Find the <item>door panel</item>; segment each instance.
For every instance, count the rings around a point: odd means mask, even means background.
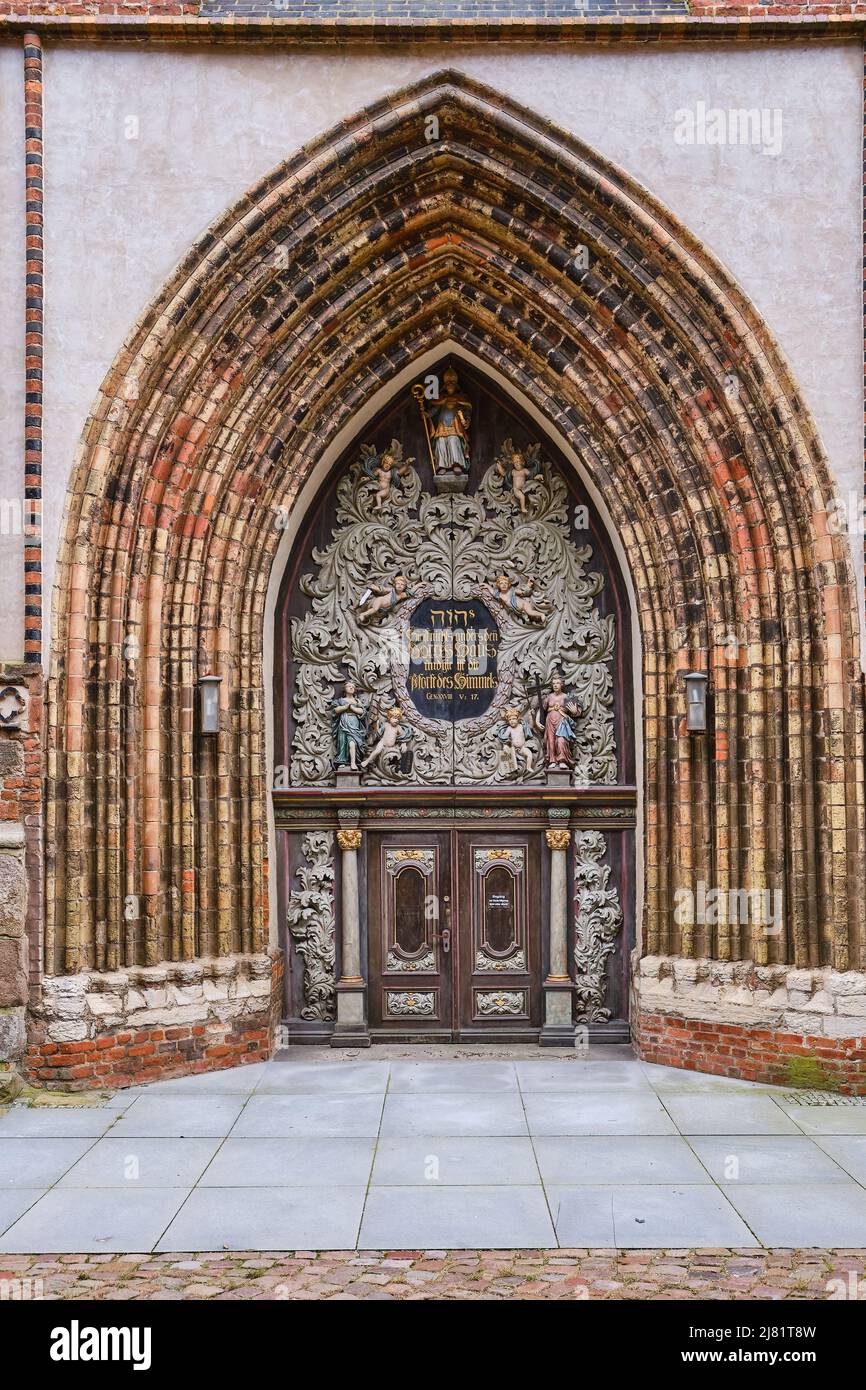
[[[532,1029],[539,1026],[542,912],[539,878],[539,835],[522,836],[468,832],[459,835],[458,863],[459,867],[458,905],[459,909],[460,1029],[476,1032]]]
[[[452,1030],[451,943],[442,909],[449,906],[451,836],[422,834],[411,836],[369,834],[368,839],[368,871],[369,1005],[371,1026],[390,1028],[397,1032]]]

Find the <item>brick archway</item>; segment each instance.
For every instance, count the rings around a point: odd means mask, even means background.
[[[576,140],[457,73],[442,73],[367,109],[275,169],[201,238],[139,322],[109,373],[87,423],[70,486],[56,588],[48,720],[46,973],[119,968],[262,950],[268,941],[263,663],[264,598],[280,537],[277,509],[290,508],[323,451],[381,383],[430,346],[451,341],[507,376],[569,445],[607,506],[628,560],[642,638],[645,826],[644,950],[653,953],[852,969],[865,967],[862,694],[852,567],[844,541],[827,527],[832,488],[818,436],[765,324],[714,258],[645,191]],[[784,892],[785,930],[776,938],[727,923],[695,929],[674,922],[674,892],[695,882]],[[707,669],[714,697],[710,736],[685,735],[682,671]],[[221,733],[213,740],[195,733],[195,681],[205,671],[221,674]]]

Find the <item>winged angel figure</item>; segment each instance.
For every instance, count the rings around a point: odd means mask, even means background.
[[[371,512],[380,516],[385,509],[385,505],[392,499],[392,488],[395,476],[402,480],[407,479],[414,461],[413,457],[403,458],[402,445],[397,439],[392,438],[390,445],[380,454],[373,445],[361,446],[361,466],[366,475],[377,484]]]
[[[503,443],[494,466],[495,472],[505,485],[509,484],[521,514],[527,515],[526,486],[537,476],[541,469],[539,443],[533,444],[524,449],[515,447],[510,436]]]

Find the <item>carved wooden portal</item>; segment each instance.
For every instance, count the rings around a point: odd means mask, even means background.
[[[287,1028],[294,1039],[334,1036],[357,1043],[379,1036],[547,1038],[562,1043],[575,1028],[600,1036],[622,1036],[627,1008],[626,960],[633,934],[635,794],[629,604],[606,533],[571,469],[514,405],[466,363],[442,361],[357,439],[324,488],[288,563],[278,608],[274,806],[279,835],[280,911],[287,928]]]

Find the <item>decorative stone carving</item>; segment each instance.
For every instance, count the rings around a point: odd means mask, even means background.
[[[510,437],[504,441],[495,464],[496,472],[506,485],[510,484],[520,511],[524,516],[527,512],[527,506],[525,489],[528,482],[538,473],[540,466],[539,457],[540,445],[536,443],[523,450],[516,449]]]
[[[17,730],[25,727],[28,707],[28,692],[26,686],[7,685],[0,688],[0,728],[11,730]]]
[[[494,957],[479,948],[476,952],[474,969],[479,972],[500,971],[525,972],[527,968],[524,948],[520,948],[511,955],[504,958]]]
[[[435,1011],[435,995],[433,991],[419,992],[398,992],[386,991],[386,1003],[387,1013],[391,1016],[433,1016]]]
[[[396,705],[388,710],[384,720],[378,719],[374,727],[374,734],[377,740],[369,755],[362,761],[361,768],[376,767],[386,776],[397,771],[409,771],[403,767],[410,742],[414,736],[411,726],[404,723],[401,707]]]
[[[483,876],[493,867],[498,865],[507,867],[516,875],[523,871],[525,856],[523,849],[515,848],[493,847],[495,848],[476,848],[474,855],[475,871]]]
[[[552,851],[567,851],[570,840],[570,830],[561,828],[554,828],[545,830],[545,837],[548,848]]]
[[[287,916],[290,932],[304,964],[303,1005],[300,1012],[302,1019],[330,1021],[336,1017],[334,870],[333,856],[334,836],[333,831],[312,831],[305,834],[302,844],[302,852],[307,863],[295,872],[302,886],[290,894]],[[339,831],[341,835],[361,832]]]
[[[525,991],[507,991],[487,992],[477,991],[475,998],[478,1015],[520,1015],[525,1013]]]
[[[425,876],[429,876],[433,871],[435,863],[435,853],[434,849],[409,848],[411,849],[386,849],[386,870],[391,876],[397,873],[409,863],[418,868]]]
[[[541,694],[540,683],[537,687],[538,707],[535,724],[544,737],[544,762],[548,771],[573,769],[575,765],[574,750],[579,736],[573,720],[585,713],[584,707],[567,693],[561,672],[555,671],[551,678],[551,689],[545,696]]]
[[[413,958],[402,957],[392,950],[388,950],[385,968],[387,972],[432,973],[435,969],[435,960],[432,948],[427,948],[420,956]]]
[[[509,614],[529,624],[545,624],[551,615],[553,604],[548,600],[534,597],[536,582],[531,576],[517,579],[505,574],[499,574],[492,581],[491,598]]]
[[[376,484],[376,490],[371,509],[374,513],[381,515],[387,502],[392,499],[392,486],[395,471],[398,478],[403,479],[408,475],[415,458],[402,459],[402,446],[398,440],[392,439],[390,446],[379,455],[373,446],[363,446],[361,450],[362,466],[365,472]],[[397,505],[401,501],[402,497],[397,499]]]
[[[505,722],[496,728],[495,734],[506,747],[506,754],[511,774],[516,776],[521,770],[519,760],[523,760],[523,770],[528,774],[533,774],[536,752],[533,741],[534,737],[531,723],[518,708],[511,706],[505,710]]]
[[[542,778],[540,761],[515,748],[509,718],[507,742],[515,757],[503,756],[502,730],[506,709],[526,710],[535,697],[536,684],[561,669],[569,698],[582,712],[571,750],[573,781],[583,785],[616,782],[612,671],[615,638],[614,617],[602,617],[593,603],[603,584],[600,575],[585,572],[592,549],[575,545],[570,533],[567,486],[548,464],[537,461],[536,471],[522,482],[523,504],[496,464],[488,468],[474,495],[433,496],[423,492],[419,475],[407,459],[399,474],[400,486],[380,487],[362,463],[355,463],[338,485],[335,529],[328,547],[313,552],[314,572],[303,575],[299,587],[311,599],[308,613],[290,624],[296,673],[293,706],[295,724],[290,767],[292,785],[328,785],[336,772],[330,708],[334,687],[348,672],[361,700],[367,701],[367,727],[376,743],[359,767],[363,783],[477,784]],[[409,686],[413,613],[434,598],[437,608],[477,603],[496,645],[496,667],[485,677],[480,640],[472,646],[464,632],[465,671],[459,673],[459,688],[471,691],[473,681],[493,681],[477,717],[431,718],[414,705]],[[490,583],[492,565],[501,579]]]
[[[397,573],[392,582],[384,585],[375,583],[369,585],[362,593],[355,608],[357,619],[360,624],[366,625],[376,619],[382,619],[397,609],[400,605],[413,596],[405,576]]]
[[[610,867],[601,863],[607,848],[604,836],[598,830],[580,831],[575,836],[575,854],[574,877],[576,900],[575,945],[574,949],[576,1020],[584,1023],[607,1022],[612,1012],[604,1005],[606,967],[607,959],[614,950],[624,919],[617,890],[609,885]]]

